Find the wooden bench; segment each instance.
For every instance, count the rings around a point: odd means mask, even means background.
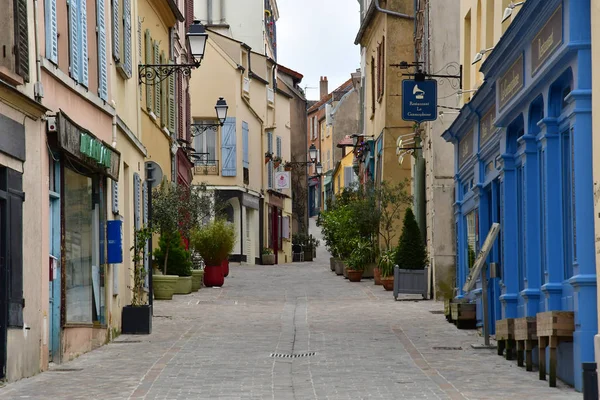
[[[476,304],[466,303],[467,302],[455,303],[454,302],[450,304],[451,310],[451,318],[453,322],[454,322],[458,329],[474,329],[476,326]]]
[[[517,363],[521,368],[525,357],[525,366],[527,371],[532,371],[533,369],[532,351],[538,341],[536,321],[537,321],[536,317],[525,317],[521,318],[515,319],[514,324],[514,335],[517,347]]]
[[[504,351],[506,348],[506,360],[513,360],[513,350],[515,347],[515,340],[514,331],[515,327],[514,323],[515,319],[513,318],[508,318],[506,319],[498,320],[496,323],[496,332],[497,350],[497,354],[500,356],[504,355]]]
[[[549,311],[536,314],[536,325],[539,344],[539,380],[546,380],[546,347],[550,346],[549,365],[549,387],[556,387],[557,355],[557,348],[560,342],[568,342],[573,340],[573,334],[575,329],[574,322],[574,312],[568,311]]]

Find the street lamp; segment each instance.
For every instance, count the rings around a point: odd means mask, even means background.
[[[318,155],[318,151],[314,144],[311,144],[310,148],[309,149],[309,156],[313,163],[316,162],[317,157]]]
[[[197,19],[190,27],[186,36],[190,49],[191,55],[193,59],[193,63],[183,64],[138,64],[138,79],[140,84],[154,84],[159,83],[174,74],[178,73],[185,77],[191,76],[191,70],[199,67],[204,56],[208,35],[203,25]]]
[[[502,20],[502,22],[504,22],[510,18],[512,14],[515,7],[523,5],[526,2],[524,1],[523,1],[515,3],[511,1],[508,5],[504,12]]]
[[[322,175],[323,168],[321,162],[318,162],[316,165],[316,171],[317,175]]]
[[[484,49],[480,50],[475,56],[472,62],[472,66],[473,65],[477,63],[483,59],[483,55],[484,55],[488,52],[492,51],[494,48],[495,47],[490,47],[492,48]]]
[[[206,131],[206,130],[223,126],[224,123],[227,117],[228,107],[226,101],[223,97],[219,97],[216,103],[215,108],[216,113],[218,122],[216,123],[190,124],[191,129],[190,133],[192,137],[198,136]]]

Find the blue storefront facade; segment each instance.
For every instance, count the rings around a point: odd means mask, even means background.
[[[455,149],[455,215],[457,238],[457,295],[477,302],[478,320],[483,319],[481,282],[469,294],[461,291],[469,272],[469,267],[483,242],[492,223],[498,222],[502,228],[486,262],[499,264],[499,277],[488,280],[488,316],[492,335],[496,321],[506,318],[535,317],[537,313],[557,310],[574,311],[575,331],[572,343],[561,343],[558,349],[558,377],[571,384],[578,390],[582,389],[581,362],[594,362],[594,335],[598,332],[592,165],[592,149],[590,0],[528,0],[481,67],[486,80],[443,136]]]

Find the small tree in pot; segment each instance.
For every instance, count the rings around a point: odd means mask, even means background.
[[[166,275],[175,275],[179,277],[175,289],[174,294],[187,294],[191,293],[192,287],[192,282],[191,277],[192,273],[191,266],[191,253],[185,249],[180,233],[177,230],[172,232],[166,232],[161,235],[159,242],[159,246],[154,252],[154,256],[158,263],[167,266]]]
[[[222,264],[232,250],[235,242],[235,229],[231,224],[222,219],[217,219],[202,228],[193,231],[191,241],[192,247],[203,257],[205,264],[204,283],[206,287],[218,286],[222,286],[224,282],[224,272]]]
[[[426,270],[427,260],[427,251],[423,242],[419,226],[411,209],[409,207],[406,211],[403,224],[403,229],[398,246],[396,254],[396,270],[394,286],[394,295],[396,298],[399,293],[416,294],[421,294],[426,299],[428,291],[428,271]]]

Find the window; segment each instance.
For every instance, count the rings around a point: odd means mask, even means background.
[[[377,101],[381,102],[383,97],[385,84],[384,80],[385,70],[385,37],[383,37],[381,43],[379,43],[377,50]]]
[[[196,153],[199,153],[194,162],[197,165],[216,165],[216,161],[217,157],[216,153],[217,137],[217,132],[216,128],[212,127],[207,129],[201,134],[194,138],[194,146]],[[214,123],[214,121],[205,120],[203,121],[194,121],[195,124],[205,124]]]
[[[66,269],[65,273],[66,303],[66,323],[104,323],[104,274],[101,270],[104,262],[103,257],[105,209],[101,197],[101,180],[80,174],[68,168],[64,168],[64,227],[65,233],[64,242]]]
[[[57,16],[57,7],[56,0],[45,0],[45,35],[46,39],[45,54],[46,58],[55,64],[58,64],[58,39]]]
[[[112,32],[113,58],[116,62],[118,70],[124,78],[130,78],[132,75],[132,48],[131,25],[131,0],[112,0]],[[141,49],[141,42],[139,44]]]
[[[478,236],[477,232],[478,226],[478,211],[474,210],[466,215],[467,236],[466,240],[467,244],[467,267],[469,271],[474,264],[477,252],[479,251],[478,245]]]

